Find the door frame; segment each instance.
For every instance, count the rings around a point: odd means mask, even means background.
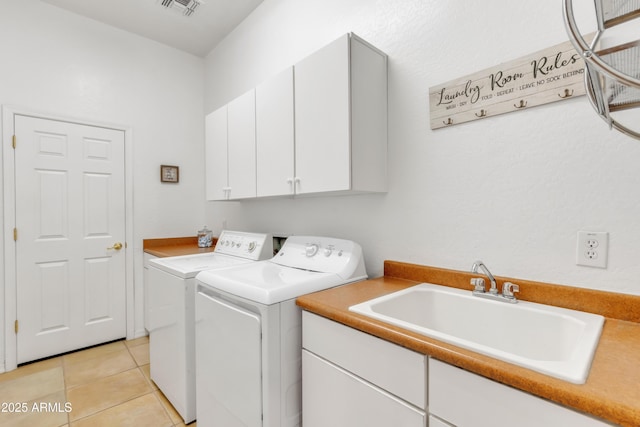
[[[96,121],[41,112],[26,108],[2,105],[2,135],[3,147],[0,153],[2,157],[3,173],[1,173],[3,209],[0,213],[0,221],[3,225],[0,235],[4,243],[0,247],[0,259],[4,260],[0,265],[0,276],[3,280],[3,285],[0,289],[0,308],[4,307],[4,316],[0,317],[0,321],[4,320],[4,327],[0,329],[0,357],[4,354],[4,360],[0,360],[0,372],[9,371],[17,368],[17,339],[14,329],[14,322],[17,316],[16,247],[13,238],[13,231],[16,221],[15,173],[12,142],[14,129],[14,116],[20,115],[85,125],[108,128],[124,132],[125,144],[125,246],[125,273],[126,305],[126,336],[129,340],[135,336],[134,274],[133,205],[133,149],[132,145],[133,131],[131,126]]]

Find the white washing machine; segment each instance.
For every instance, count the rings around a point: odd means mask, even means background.
[[[186,423],[196,419],[195,357],[195,275],[203,270],[212,269],[219,270],[242,264],[250,263],[271,258],[273,254],[272,235],[231,231],[222,231],[213,253],[151,259],[149,265],[149,295],[148,320],[150,341],[149,345],[151,378],[171,403]]]
[[[292,427],[301,425],[301,309],[294,303],[297,296],[367,278],[360,246],[352,241],[323,237],[293,236],[287,239],[278,254],[269,260],[243,265],[220,271],[203,271],[196,276],[196,317],[197,417],[199,427]]]

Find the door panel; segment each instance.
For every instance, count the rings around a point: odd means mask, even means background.
[[[65,238],[68,236],[67,185],[67,173],[56,171],[36,171],[38,188],[35,193],[40,197],[36,201],[38,204],[36,209],[40,212],[45,212],[47,215],[39,215],[39,234],[38,239]]]
[[[85,277],[84,282],[86,287],[85,308],[85,324],[103,321],[110,320],[110,313],[111,299],[109,293],[109,263],[107,259],[101,258],[85,260],[85,269],[84,267]]]
[[[109,235],[109,206],[110,202],[109,197],[109,192],[110,176],[105,174],[85,174],[84,179],[84,197],[85,201],[84,208],[84,214],[85,236],[90,237],[105,236]]]
[[[126,333],[125,251],[112,248],[116,242],[125,242],[124,132],[116,130],[45,119],[16,115],[14,124],[17,144],[15,154],[16,215],[17,307],[19,330],[17,337],[17,364],[28,361],[123,337]]]
[[[46,301],[49,303],[42,306],[41,332],[47,332],[68,329],[69,321],[69,307],[68,300],[63,296],[68,293],[67,289],[68,277],[68,262],[51,262],[49,263],[39,263],[37,267],[39,271],[37,277],[38,281],[35,285],[37,288],[37,292],[41,301]]]

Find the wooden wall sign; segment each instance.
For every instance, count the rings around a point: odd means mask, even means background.
[[[523,110],[531,107],[558,101],[585,94],[584,79],[584,62],[571,43],[569,41],[501,65],[478,72],[472,75],[429,88],[431,129],[436,129],[506,113]]]

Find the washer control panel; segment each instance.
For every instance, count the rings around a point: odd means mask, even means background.
[[[280,265],[307,270],[319,272],[335,273],[340,274],[347,271],[364,270],[361,247],[353,241],[325,237],[303,236],[290,236],[285,242],[281,249],[272,261]]]
[[[305,255],[310,258],[320,253],[326,257],[330,257],[334,252],[335,248],[335,244],[327,244],[321,251],[319,244],[315,243],[311,243],[305,247]],[[344,252],[344,248],[338,251],[338,256],[342,256]]]
[[[310,243],[312,244],[307,245],[305,249],[305,255],[308,257],[313,257],[317,253],[319,248],[318,244],[314,243]]]
[[[273,240],[271,234],[251,233],[223,230],[218,239],[214,252],[220,254],[236,256],[253,260],[264,260],[273,257]]]

